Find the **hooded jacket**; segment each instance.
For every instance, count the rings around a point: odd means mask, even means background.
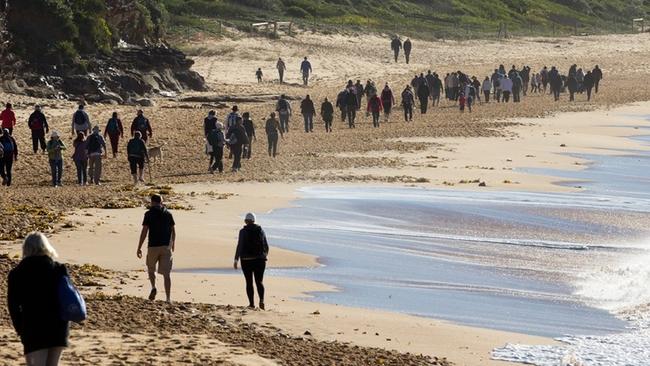
[[[20,337],[24,347],[24,354],[47,348],[68,346],[69,324],[60,318],[58,311],[59,307],[57,289],[60,278],[68,273],[65,266],[54,261],[48,256],[32,256],[24,259],[9,273],[8,280],[7,302],[13,326]]]
[[[254,224],[247,224],[240,230],[239,235],[238,243],[235,255],[235,260],[247,260],[262,259],[266,260],[269,250],[269,248],[266,236],[261,226]]]

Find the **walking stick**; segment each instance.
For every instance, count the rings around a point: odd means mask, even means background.
[[[150,161],[148,159],[147,161],[147,167],[149,178],[150,183],[153,183],[152,176]]]

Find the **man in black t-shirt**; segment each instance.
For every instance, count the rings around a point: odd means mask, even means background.
[[[150,283],[152,288],[149,297],[150,300],[154,300],[157,293],[155,281],[156,264],[158,267],[158,273],[163,276],[166,296],[166,301],[170,302],[171,279],[170,275],[172,267],[172,254],[175,249],[175,223],[172,214],[162,205],[162,196],[155,194],[151,196],[151,208],[145,213],[137,253],[137,257],[142,259],[142,246],[148,235],[148,247],[146,261]]]

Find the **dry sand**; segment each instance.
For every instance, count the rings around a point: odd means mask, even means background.
[[[615,153],[621,148],[642,148],[624,137],[634,134],[638,120],[612,127],[609,112],[592,110],[650,99],[648,83],[640,83],[650,72],[646,59],[650,44],[645,35],[517,39],[504,41],[434,42],[416,41],[412,65],[392,64],[387,38],[371,35],[349,36],[302,33],[296,37],[273,40],[243,36],[235,40],[195,39],[184,46],[195,55],[196,70],[204,74],[213,91],[196,96],[227,95],[254,97],[255,101],[239,103],[242,110],[251,112],[258,130],[258,141],[254,143],[254,160],[245,161],[241,174],[207,175],[207,160],[203,154],[202,120],[211,105],[158,98],[155,107],[145,109],[154,126],[153,146],[165,143],[165,160],[153,169],[155,183],[176,184],[171,200],[175,204],[195,209],[174,211],[179,225],[179,243],[174,265],[179,269],[228,268],[231,264],[236,232],[244,211],[262,212],[291,203],[297,186],[322,182],[415,184],[439,187],[459,186],[461,181],[484,180],[491,189],[560,190],[575,189],[553,185],[557,178],[526,175],[511,169],[526,167],[581,169],[586,162],[558,153],[579,152]],[[572,62],[589,67],[598,62],[606,72],[601,92],[588,104],[581,95],[577,103],[554,103],[548,95],[529,96],[519,106],[498,104],[477,105],[473,114],[459,114],[455,105],[444,101],[424,117],[417,114],[414,125],[402,124],[398,108],[391,122],[373,130],[362,116],[360,126],[352,132],[335,119],[335,133],[325,134],[317,117],[316,134],[300,133],[301,119],[297,113],[291,118],[292,132],[280,142],[280,157],[268,159],[261,120],[273,109],[272,97],[282,92],[297,98],[309,92],[318,103],[326,96],[333,98],[348,78],[375,79],[379,86],[389,81],[397,94],[414,73],[432,69],[442,73],[459,69],[484,77],[498,64],[529,64],[534,70],[555,64],[565,71]],[[73,186],[72,160],[66,160],[66,188],[48,189],[47,163],[43,155],[22,154],[15,170],[15,187],[0,190],[0,209],[4,223],[0,238],[15,238],[36,227],[33,208],[48,221],[49,231],[57,229],[49,220],[69,223],[52,238],[66,262],[97,264],[112,270],[128,271],[128,275],[102,291],[143,296],[146,289],[142,263],[134,257],[143,209],[100,210],[107,202],[133,200],[140,206],[145,193],[128,185],[129,176],[123,156],[105,161],[105,186],[80,189]],[[335,290],[321,284],[293,279],[269,278],[269,312],[244,312],[240,321],[273,325],[292,335],[301,335],[308,329],[316,340],[331,340],[445,357],[460,365],[501,365],[488,359],[491,348],[510,342],[539,343],[549,340],[454,325],[434,320],[311,302],[304,295],[311,291]],[[241,276],[175,273],[175,300],[235,305],[244,304]],[[33,103],[42,103],[53,127],[67,133],[74,103],[7,96],[15,105],[21,126],[15,131],[23,154],[32,146],[24,123]],[[273,364],[271,360],[245,352],[243,356],[219,342],[208,346],[200,335],[178,333],[179,344],[192,344],[202,352],[195,357],[214,357],[203,363]],[[120,334],[108,326],[78,333],[77,354],[89,349],[98,338],[115,361],[122,357]],[[271,266],[318,266],[315,257],[274,249]],[[275,78],[274,65],[279,54],[287,60],[289,84],[254,82],[254,70],[261,65],[269,79]],[[133,117],[134,107],[89,106],[90,118],[103,123],[114,109],[123,114],[125,125]],[[297,84],[299,60],[308,54],[315,69],[313,86],[307,89]],[[610,113],[642,112],[648,105],[638,103]],[[128,362],[153,362],[130,350]],[[16,243],[2,245],[3,252],[18,253]],[[9,352],[15,360],[19,353],[13,338]],[[168,353],[174,363],[183,359],[180,353]],[[539,118],[565,111],[556,118]],[[144,333],[137,342],[149,343]],[[221,120],[227,110],[219,110]],[[79,364],[99,362],[89,359]]]

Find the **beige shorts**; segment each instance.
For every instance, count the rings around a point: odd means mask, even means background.
[[[162,275],[169,275],[172,269],[173,260],[171,248],[168,246],[162,246],[158,247],[149,247],[147,252],[146,263],[149,272],[156,272],[156,264],[158,264],[158,268],[157,272]]]

